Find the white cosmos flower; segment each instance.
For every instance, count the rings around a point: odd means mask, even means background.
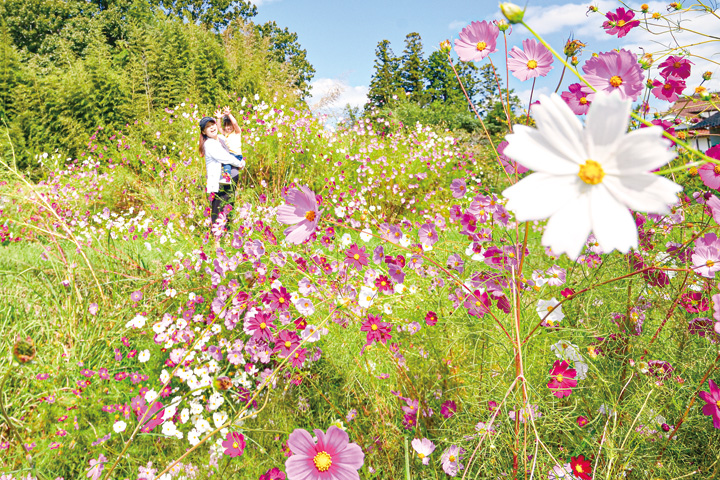
[[[541,319],[545,318],[545,322],[552,326],[561,321],[565,317],[562,311],[562,306],[553,296],[550,300],[538,300],[536,310]]]
[[[675,203],[681,187],[668,179],[650,172],[674,159],[675,153],[661,137],[662,129],[657,126],[627,132],[631,105],[631,100],[622,100],[619,95],[597,93],[588,112],[584,127],[559,95],[541,96],[540,103],[532,109],[538,129],[519,125],[506,138],[509,143],[504,154],[535,172],[504,191],[508,209],[514,212],[518,222],[549,219],[542,240],[543,245],[550,247],[555,254],[565,253],[571,258],[576,259],[592,231],[601,247],[606,252],[616,249],[624,253],[638,244],[637,227],[629,209],[660,214],[670,213],[669,205]]]

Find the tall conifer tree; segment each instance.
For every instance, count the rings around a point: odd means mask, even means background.
[[[389,40],[383,40],[376,46],[376,58],[374,64],[375,71],[371,80],[368,95],[369,105],[373,106],[382,107],[392,104],[393,96],[402,92],[402,88],[400,84],[399,71],[400,60],[396,57],[391,48]]]
[[[401,85],[405,92],[409,94],[408,99],[419,104],[424,104],[426,101],[424,90],[425,86],[425,77],[426,63],[423,58],[422,43],[421,37],[418,33],[414,32],[407,35],[405,39],[405,48],[403,52],[400,73]]]

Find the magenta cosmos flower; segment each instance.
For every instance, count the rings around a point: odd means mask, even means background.
[[[629,98],[635,101],[644,87],[642,68],[635,54],[625,49],[601,53],[596,57],[589,58],[583,67],[586,79],[598,92],[603,91],[610,93],[618,91],[623,99]],[[589,87],[585,86],[582,91],[587,94],[587,99],[593,101],[595,94]]]
[[[470,25],[464,28],[459,34],[460,38],[455,40],[455,50],[461,61],[478,61],[497,51],[496,43],[499,32],[498,27],[492,23],[485,21],[479,22],[473,21]]]
[[[698,394],[702,400],[708,403],[703,407],[702,411],[704,415],[712,416],[713,420],[713,427],[720,429],[720,389],[712,380],[708,380],[710,390],[709,392],[701,391]]]
[[[674,56],[670,56],[657,67],[662,69],[660,73],[666,79],[672,76],[681,78],[682,79],[687,79],[691,73],[691,66],[693,63],[682,57]]]
[[[633,28],[639,26],[639,20],[633,20],[635,13],[631,10],[626,10],[621,7],[614,12],[608,12],[606,15],[607,21],[603,23],[603,27],[609,35],[613,35],[617,34],[618,38],[624,37]]]
[[[571,109],[575,115],[583,115],[587,113],[591,103],[588,99],[586,93],[582,91],[582,85],[579,83],[569,85],[568,90],[570,91],[561,93],[561,97]]]
[[[294,244],[301,244],[306,240],[316,231],[321,212],[318,208],[318,204],[315,194],[306,186],[301,186],[301,190],[295,189],[290,189],[285,198],[287,203],[277,208],[277,220],[283,224],[293,225],[284,230],[287,241]]]
[[[426,223],[421,226],[418,231],[418,235],[419,239],[422,244],[432,246],[438,241],[438,237],[435,225],[431,223]]]
[[[573,387],[577,386],[576,373],[576,369],[570,369],[568,362],[558,360],[554,362],[553,369],[549,372],[553,379],[546,385],[553,391],[553,395],[558,398],[562,398],[570,395]]]
[[[521,50],[517,47],[513,47],[509,54],[511,58],[507,60],[508,67],[515,77],[522,81],[541,76],[546,76],[548,72],[552,69],[553,57],[547,48],[534,39],[523,40],[523,49]]]
[[[238,457],[242,455],[244,451],[246,444],[244,437],[241,433],[237,432],[229,432],[227,435],[226,440],[222,442],[222,445],[225,449],[223,453],[228,456],[233,457]]]
[[[674,102],[687,86],[683,80],[674,77],[670,77],[662,81],[655,79],[652,83],[653,87],[652,92],[656,98],[670,102]]]
[[[289,436],[288,445],[293,454],[285,463],[288,480],[347,480],[360,479],[357,471],[364,464],[364,454],[357,444],[349,442],[348,433],[332,425],[325,434],[321,429],[315,429],[316,441],[305,429],[297,429]]]

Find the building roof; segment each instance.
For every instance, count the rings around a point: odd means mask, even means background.
[[[694,117],[704,112],[710,113],[716,111],[715,107],[708,101],[701,100],[699,95],[694,95],[691,97],[683,97],[678,99],[671,107],[665,115],[670,115],[682,118],[689,117]],[[718,96],[717,92],[712,94],[714,100],[718,101]]]
[[[720,127],[720,112],[716,112],[709,117],[704,119],[690,128],[694,129],[708,129],[713,128]]]

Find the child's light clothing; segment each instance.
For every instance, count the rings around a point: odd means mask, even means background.
[[[233,132],[226,136],[225,139],[226,144],[230,152],[235,155],[242,155],[242,145],[241,134]]]

